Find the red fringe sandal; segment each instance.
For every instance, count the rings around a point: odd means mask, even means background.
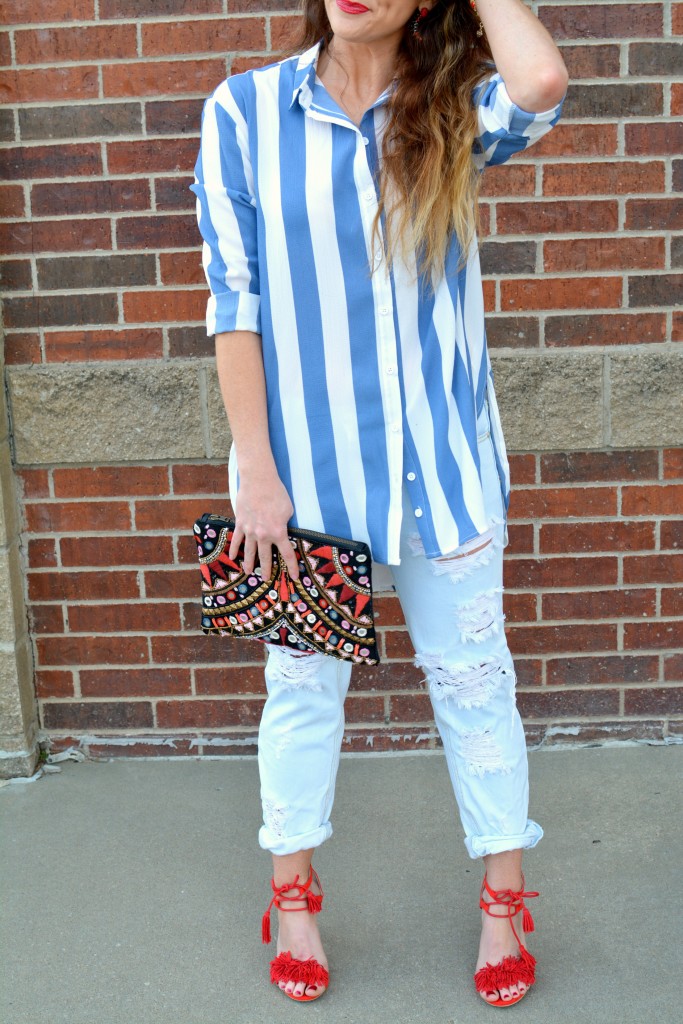
[[[308,879],[305,883],[300,883],[298,873],[292,882],[278,887],[271,878],[271,885],[274,894],[262,919],[262,940],[265,945],[271,942],[270,916],[273,905],[278,909],[287,912],[294,912],[306,910],[312,915],[321,912],[324,894],[318,875],[311,866]],[[312,1001],[323,995],[329,984],[329,971],[312,957],[302,961],[293,958],[288,950],[277,955],[270,963],[270,975],[272,983],[277,984],[282,981],[304,982],[307,987],[324,986],[323,990],[315,995],[295,995],[285,992],[288,997],[296,1001]],[[306,907],[291,907],[283,906],[284,902],[300,901],[306,899]],[[313,893],[310,888],[314,878],[320,894]],[[297,890],[296,895],[285,895],[293,890]]]
[[[507,917],[519,947],[519,956],[507,956],[495,966],[488,963],[477,971],[474,976],[475,987],[478,992],[484,994],[520,983],[526,984],[527,988],[524,992],[507,1000],[499,999],[495,1001],[484,1000],[491,1006],[510,1006],[520,1001],[535,981],[536,960],[526,948],[516,930],[512,919],[522,911],[522,934],[534,932],[534,922],[531,914],[523,900],[539,896],[538,892],[524,891],[524,878],[523,874],[521,891],[505,890],[494,891],[489,887],[485,874],[480,893],[480,906],[490,917]],[[492,912],[491,907],[502,907],[505,911],[499,914]],[[484,898],[484,890],[491,899],[488,903]]]

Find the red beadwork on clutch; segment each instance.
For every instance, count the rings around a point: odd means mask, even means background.
[[[228,554],[235,524],[234,520],[205,512],[193,525],[201,573],[202,610],[201,625],[203,632],[258,640],[300,651],[316,651],[355,663],[378,664],[380,660],[377,651],[372,604],[371,555],[368,544],[292,527],[287,532],[298,557],[300,577],[292,581],[280,552],[274,548],[271,572],[266,580],[259,568],[247,575],[243,569],[243,544],[233,562]]]

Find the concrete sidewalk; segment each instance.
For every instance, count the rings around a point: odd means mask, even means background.
[[[74,1024],[252,1024],[316,1019],[331,1024],[465,1024],[497,1020],[499,1011],[485,1006],[473,991],[472,976],[478,940],[477,898],[482,865],[467,858],[442,755],[351,757],[342,760],[334,815],[335,835],[315,857],[327,893],[321,926],[331,967],[331,989],[319,1002],[294,1005],[267,983],[267,961],[274,953],[260,944],[260,919],[269,899],[269,857],[255,845],[259,816],[257,765],[254,760],[63,762],[63,772],[0,790],[3,876],[1,1018],[4,1024],[33,1024],[41,1020]],[[543,895],[531,904],[538,928],[529,945],[539,960],[538,982],[525,1001],[507,1012],[527,1024],[654,1022],[672,1024],[680,1020],[681,878],[681,747],[623,747],[532,752],[532,813],[547,834],[526,860],[527,885]]]

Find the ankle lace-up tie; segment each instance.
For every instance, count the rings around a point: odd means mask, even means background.
[[[262,918],[262,942],[267,945],[271,940],[271,912],[273,905],[284,912],[294,912],[307,909],[310,914],[318,913],[322,910],[323,892],[318,875],[311,866],[307,882],[299,882],[299,874],[295,876],[294,880],[277,887],[273,877],[270,882],[274,894]],[[307,908],[283,906],[284,902],[296,902],[305,899],[307,903]],[[310,888],[314,878],[320,891],[318,895],[313,893]],[[298,892],[294,895],[286,895],[296,889]]]

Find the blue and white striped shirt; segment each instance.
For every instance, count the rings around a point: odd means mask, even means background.
[[[509,500],[509,472],[485,339],[483,296],[477,242],[473,242],[466,265],[456,272],[460,249],[454,237],[447,256],[446,275],[431,294],[414,275],[414,254],[396,260],[389,275],[380,249],[373,249],[372,224],[378,204],[377,175],[389,88],[364,115],[359,129],[333,100],[315,73],[320,43],[303,54],[223,81],[205,102],[194,184],[205,271],[210,291],[206,316],[207,335],[244,329],[261,334],[267,394],[269,433],[275,464],[294,506],[293,525],[368,542],[376,562],[398,564],[403,484],[406,480],[427,557],[445,554],[488,529],[481,484],[476,423],[487,396],[505,509]],[[478,167],[500,164],[545,134],[558,119],[561,105],[536,115],[522,110],[510,100],[500,75],[494,72],[474,91],[480,126],[473,157]],[[230,461],[234,472],[238,455],[233,444]]]

